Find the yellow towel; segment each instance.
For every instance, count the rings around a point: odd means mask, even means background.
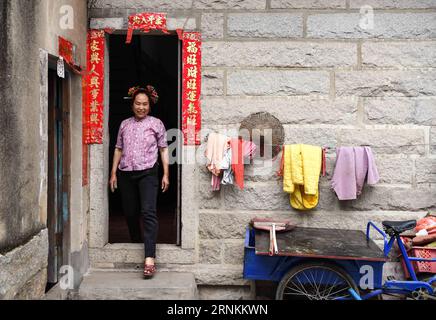
[[[291,169],[292,162],[291,155],[291,146],[285,145],[284,148],[284,153],[283,158],[284,156],[284,160],[283,177],[284,191],[291,194],[295,191],[295,187],[293,183]]]
[[[319,178],[322,165],[322,150],[320,147],[305,145],[293,145],[284,147],[284,166],[283,170],[284,184],[284,191],[291,194],[290,201],[292,207],[299,210],[309,210],[314,208],[318,205],[319,199]]]
[[[304,175],[303,168],[302,149],[302,145],[292,145],[290,146],[291,150],[291,166],[292,182],[296,185],[304,185]]]

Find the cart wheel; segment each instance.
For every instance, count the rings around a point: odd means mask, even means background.
[[[327,300],[344,299],[348,300],[353,299],[348,290],[352,287],[359,295],[359,291],[353,279],[341,268],[330,263],[322,262],[310,262],[304,264],[298,265],[290,270],[282,279],[277,288],[276,297],[277,300]]]

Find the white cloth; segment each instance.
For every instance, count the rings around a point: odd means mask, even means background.
[[[230,148],[225,151],[223,158],[221,162],[221,168],[223,171],[223,177],[221,183],[223,185],[233,185],[234,183],[234,175],[232,169],[232,149]]]

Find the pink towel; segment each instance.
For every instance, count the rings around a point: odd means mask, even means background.
[[[331,185],[340,200],[354,200],[361,195],[366,178],[368,184],[371,185],[378,183],[379,179],[379,174],[375,163],[375,159],[370,147],[341,147],[337,149],[337,156],[336,165]]]
[[[209,134],[207,146],[205,153],[207,160],[207,167],[210,172],[212,172],[211,186],[213,191],[219,191],[220,187],[221,163],[224,156],[225,151],[230,147],[230,140],[227,136],[212,132]]]

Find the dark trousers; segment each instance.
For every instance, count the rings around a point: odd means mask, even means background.
[[[144,237],[145,257],[156,258],[156,246],[158,227],[157,210],[156,210],[159,185],[158,170],[158,163],[151,169],[140,171],[125,172],[118,170],[118,183],[122,198],[123,208],[132,242],[136,243],[141,242],[141,232],[138,217],[141,214],[144,226]]]

